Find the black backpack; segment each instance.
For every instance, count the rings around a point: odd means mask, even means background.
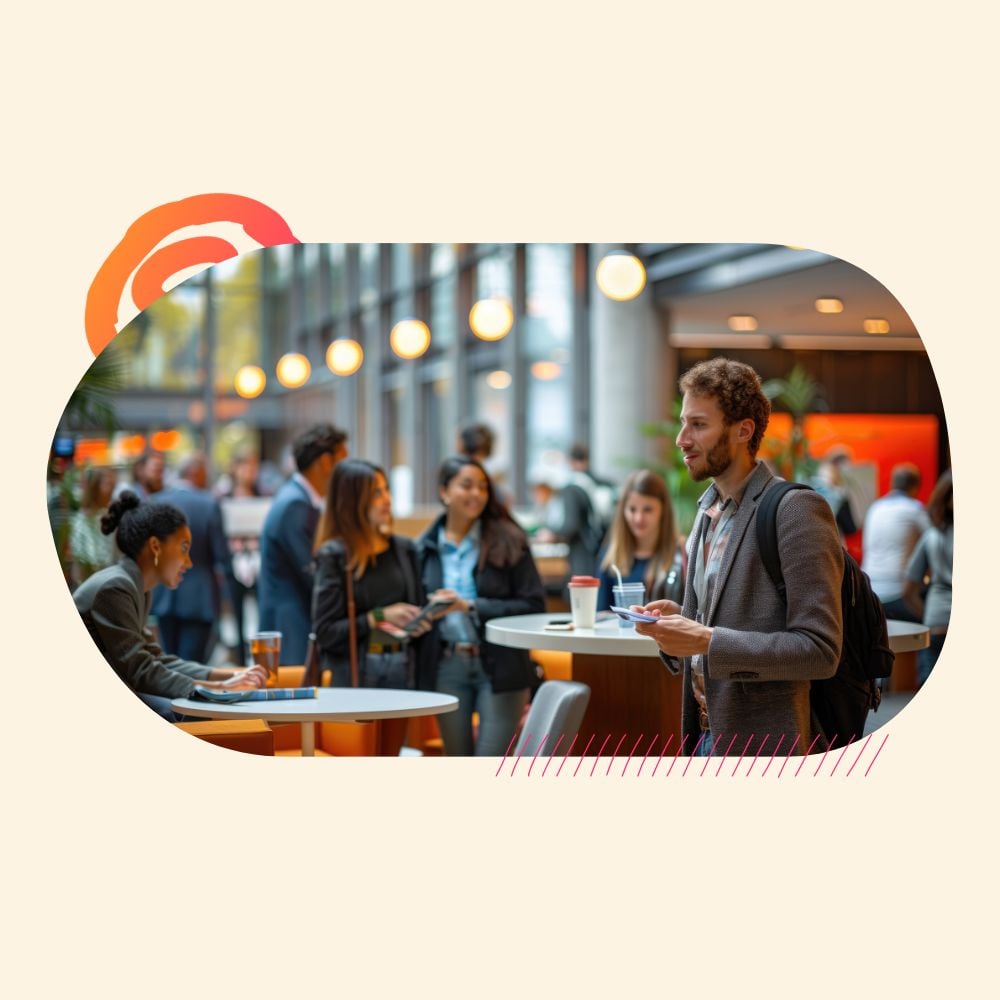
[[[866,575],[845,547],[843,551],[844,567],[841,594],[843,614],[843,641],[841,657],[836,673],[832,678],[811,681],[810,698],[812,712],[829,744],[843,744],[862,735],[868,712],[877,710],[882,694],[875,680],[890,677],[894,656],[889,646],[885,612]],[[784,495],[791,490],[811,488],[803,484],[792,482],[780,482],[767,490],[756,513],[756,528],[759,551],[766,569],[784,601],[786,596],[777,543],[777,508]]]

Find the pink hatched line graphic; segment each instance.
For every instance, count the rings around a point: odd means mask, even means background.
[[[745,776],[748,777],[753,769],[765,744],[769,738],[769,734],[764,736],[764,737],[754,756],[753,760],[750,765]]]
[[[630,752],[622,771],[621,777],[624,777],[628,766],[632,759],[642,737],[641,733],[633,746],[632,751]]]
[[[658,734],[654,734],[649,746],[639,766],[636,777],[640,776],[643,767],[658,738]],[[662,758],[662,750],[660,756]],[[672,734],[670,738],[672,740]],[[654,775],[655,773],[655,767],[654,769]]]
[[[732,771],[731,776],[735,776],[739,767],[746,755],[748,749],[753,738],[753,733],[747,740],[738,760]]]
[[[873,734],[869,734],[856,759],[849,769],[845,777],[849,777],[852,771],[853,771],[857,764],[863,756],[872,738]]]
[[[888,735],[887,733],[875,754],[871,762],[865,772],[863,777],[867,777],[871,769],[885,744],[888,739]]]
[[[675,753],[674,758],[669,769],[668,770],[666,776],[669,778],[677,759],[682,751],[688,737],[686,734],[679,745],[678,749]]]
[[[823,755],[814,773],[814,777],[818,776],[819,772],[824,764],[829,753],[836,741],[836,734],[833,740],[831,741]]]
[[[721,772],[725,762],[725,758],[727,757],[735,742],[736,738],[736,734],[734,734],[723,756],[715,775],[717,778]],[[714,756],[715,745],[713,745],[713,754]]]
[[[548,738],[548,733],[543,737],[537,749],[528,770],[528,775],[530,778],[531,771],[538,756]],[[530,739],[530,733],[528,738]]]
[[[623,734],[614,752],[613,753],[606,772],[606,776],[610,775],[611,768],[625,739],[627,734]]]
[[[744,762],[750,760],[744,776],[749,777],[771,740],[771,734],[767,734],[755,745],[756,734],[751,734],[736,752],[738,734],[727,739],[723,733],[711,737],[712,745],[697,771],[697,777],[704,777],[716,757],[715,777],[720,777],[728,759],[735,760],[729,777],[737,777]],[[850,777],[867,753],[873,734],[869,734],[862,744],[852,736],[843,747],[837,747],[837,737],[822,751],[812,777],[818,777],[829,759],[836,757],[828,776],[835,775],[853,747],[861,747],[842,777]],[[643,733],[636,737],[626,755],[621,754],[629,735],[622,734],[607,759],[604,774],[609,777],[617,761],[624,760],[619,777],[625,777],[645,738]],[[560,734],[551,750],[545,751],[553,735],[547,732],[539,742],[526,767],[526,776],[530,778],[540,757],[545,760],[539,776],[545,777],[566,736]],[[785,737],[783,733],[778,738],[760,775],[765,778],[780,753],[783,759],[776,776],[779,780],[801,741],[797,735],[786,752],[782,754]],[[510,777],[514,777],[523,758],[528,759],[533,735],[527,732],[523,741],[524,751],[512,754],[516,737],[512,738],[495,773],[498,777],[507,762],[511,762]],[[685,778],[709,735],[701,733],[678,775]],[[663,760],[674,745],[675,734],[671,733],[663,741],[649,777],[655,777]],[[609,732],[604,738],[592,762],[588,776],[594,776],[614,736]],[[640,777],[661,736],[654,734],[643,752],[634,776]],[[673,750],[671,763],[665,774],[669,778],[688,744],[689,735],[685,735]],[[563,753],[554,777],[560,776],[580,737],[576,733]],[[597,734],[592,732],[571,774],[576,777],[595,741]],[[793,777],[799,776],[821,737],[816,734],[793,773]],[[869,775],[888,739],[886,733],[863,773],[864,778]]]
[[[778,774],[778,779],[780,779],[787,764],[795,748],[799,741],[800,737],[797,735],[791,746]]]
[[[589,776],[592,777],[597,765],[600,761],[601,756],[608,742],[611,738],[611,734],[608,734],[601,746],[596,757]]]
[[[780,748],[784,738],[783,733],[779,738],[779,739],[774,751],[769,762],[765,767],[761,777],[765,776]]]
[[[853,735],[848,741],[837,760],[833,768],[830,773],[830,777],[832,777],[847,751],[853,742],[854,738]]]
[[[560,734],[559,738],[548,759],[543,769],[541,777],[544,777],[551,761],[563,739],[566,734]]]
[[[574,735],[573,739],[556,773],[556,777],[558,778],[566,761],[570,755],[578,737],[578,734]]]

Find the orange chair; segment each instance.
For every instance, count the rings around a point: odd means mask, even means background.
[[[530,658],[543,667],[546,680],[560,680],[567,681],[572,680],[572,654],[564,651],[548,650],[530,650]]]
[[[275,735],[264,720],[209,720],[202,722],[186,722],[174,723],[175,727],[205,741],[224,748],[246,753],[271,756],[275,755]]]

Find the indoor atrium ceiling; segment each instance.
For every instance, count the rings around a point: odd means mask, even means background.
[[[769,244],[637,244],[627,247],[645,262],[647,282],[657,302],[668,313],[671,341],[677,346],[774,346],[804,349],[922,349],[914,324],[900,303],[876,278],[839,258],[809,250]],[[758,324],[755,331],[733,333],[728,324],[730,316],[752,316]],[[841,299],[844,311],[834,314],[818,313],[814,302],[821,297]],[[888,321],[888,334],[866,334],[863,321],[875,318]]]

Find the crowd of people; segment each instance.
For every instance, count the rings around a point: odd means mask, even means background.
[[[444,460],[436,477],[441,513],[416,540],[395,534],[388,477],[378,464],[349,456],[347,433],[324,423],[300,433],[291,444],[295,470],[274,496],[261,529],[255,579],[238,580],[218,498],[258,496],[256,454],[237,453],[221,490],[208,490],[208,461],[198,453],[183,458],[170,489],[164,489],[164,456],[147,452],[134,464],[133,482],[117,489],[113,472],[88,468],[70,536],[74,601],[100,651],[130,688],[157,711],[171,718],[170,699],[190,694],[196,684],[244,689],[266,683],[261,666],[207,665],[226,587],[240,627],[240,664],[246,663],[242,605],[255,589],[260,629],[281,632],[281,663],[306,663],[312,638],[320,667],[338,685],[436,690],[457,697],[459,709],[438,718],[446,754],[496,756],[508,747],[538,679],[528,653],[487,642],[485,625],[494,618],[545,611],[545,592],[526,534],[484,463],[492,453],[493,433],[482,424],[461,429],[457,454]],[[570,473],[559,487],[539,482],[542,517],[535,539],[566,541],[572,574],[594,574],[600,579],[599,609],[610,608],[614,583],[643,582],[643,609],[657,620],[637,627],[658,642],[666,669],[684,673],[683,752],[716,753],[720,738],[753,731],[822,747],[809,711],[809,685],[836,670],[841,646],[842,515],[835,508],[836,473],[827,471],[824,491],[795,491],[780,501],[777,526],[786,593],[779,594],[767,576],[750,526],[758,501],[777,478],[757,455],[771,411],[757,374],[746,365],[720,358],[694,366],[680,381],[683,405],[677,444],[692,480],[709,481],[689,538],[680,537],[663,477],[645,468],[630,473],[620,488],[592,474],[584,446],[570,451]],[[894,468],[890,493],[870,505],[864,527],[864,566],[890,617],[922,620],[931,629],[931,646],[921,658],[919,683],[926,681],[943,644],[950,613],[953,512],[950,471],[935,486],[927,511],[915,497],[921,482],[915,465]],[[389,726],[388,744],[398,752],[406,726]],[[148,626],[151,612],[156,616],[158,638]]]

